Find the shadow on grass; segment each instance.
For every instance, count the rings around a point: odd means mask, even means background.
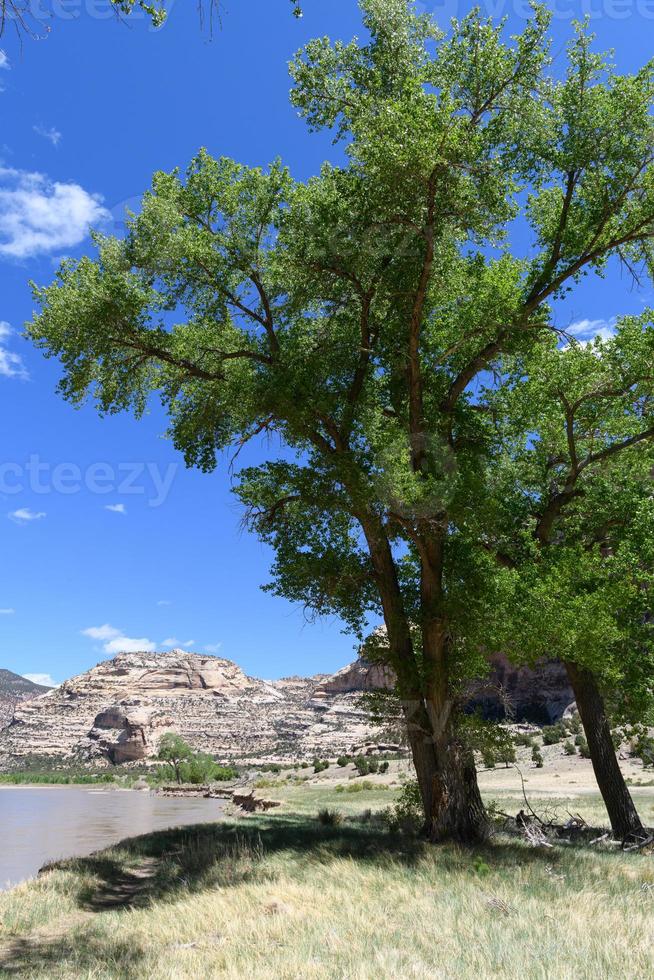
[[[78,934],[72,938],[67,935],[52,937],[45,935],[38,938],[29,937],[14,940],[8,949],[3,950],[0,960],[0,976],[44,977],[113,976],[126,980],[140,980],[144,977],[143,964],[144,950],[138,946],[112,935],[111,940],[86,934]],[[111,973],[100,972],[111,964]]]
[[[415,867],[427,857],[431,857],[435,874],[445,874],[471,867],[474,857],[483,856],[499,869],[529,864],[554,865],[562,853],[525,847],[521,842],[497,838],[485,845],[469,849],[451,845],[434,846],[412,836],[393,833],[376,823],[351,821],[334,827],[322,825],[317,819],[302,815],[255,816],[244,821],[199,825],[157,832],[125,840],[114,848],[89,857],[62,862],[51,867],[79,874],[83,882],[77,896],[78,905],[87,912],[99,912],[145,906],[151,902],[173,898],[180,892],[195,892],[210,888],[234,887],[249,881],[273,880],[276,876],[274,869],[266,865],[266,858],[282,854],[298,872],[344,858],[381,867],[389,864]]]
[[[79,887],[73,893],[80,911],[77,922],[60,925],[60,934],[39,933],[15,941],[0,953],[0,975],[69,977],[92,972],[111,964],[112,972],[105,975],[130,979],[147,975],[146,949],[126,944],[116,935],[117,922],[106,935],[94,931],[95,914],[135,909],[208,889],[236,887],[243,882],[276,880],[275,865],[265,860],[279,854],[287,860],[290,871],[320,875],[320,868],[341,857],[378,867],[397,865],[444,879],[449,873],[474,872],[475,862],[482,859],[498,871],[521,867],[555,865],[570,854],[562,849],[535,849],[508,838],[496,838],[486,845],[470,849],[449,845],[433,846],[414,838],[393,834],[377,823],[349,821],[337,826],[324,826],[315,818],[296,815],[266,815],[232,823],[205,824],[158,832],[126,840],[117,846],[89,857],[64,861],[47,866],[79,877]],[[65,886],[70,895],[70,879]]]

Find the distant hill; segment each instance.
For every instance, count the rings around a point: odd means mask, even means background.
[[[0,669],[0,727],[6,725],[11,719],[17,704],[47,692],[50,688],[35,683],[6,669]]]

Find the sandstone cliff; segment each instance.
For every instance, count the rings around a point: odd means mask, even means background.
[[[0,732],[0,766],[17,765],[28,756],[50,758],[62,757],[87,762],[106,760],[119,764],[156,755],[159,739],[165,731],[176,731],[196,747],[224,760],[248,757],[265,758],[292,758],[348,752],[376,735],[352,695],[323,697],[313,704],[313,696],[326,677],[299,678],[270,682],[248,677],[237,665],[227,660],[178,650],[161,654],[123,654],[63,683],[60,687],[17,708],[9,726]]]

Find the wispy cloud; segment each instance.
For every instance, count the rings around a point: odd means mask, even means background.
[[[45,512],[37,512],[33,511],[29,508],[22,508],[9,513],[9,518],[16,523],[23,524],[43,519],[47,516]]]
[[[12,335],[13,331],[10,324],[6,321],[0,321],[0,376],[10,378],[16,378],[24,380],[28,379],[28,373],[20,356],[6,348],[4,341]]]
[[[121,630],[107,624],[96,627],[90,627],[81,631],[83,635],[91,639],[102,642],[102,648],[107,654],[114,655],[120,653],[155,652],[156,646],[150,639],[129,637]]]
[[[3,608],[1,609],[0,610],[0,616],[10,616],[15,614],[15,610],[12,608]]]
[[[57,147],[62,138],[62,134],[53,127],[47,128],[41,124],[33,126],[33,131],[38,135],[52,143],[53,147]]]
[[[87,236],[90,225],[98,225],[109,218],[109,213],[102,205],[101,197],[90,193],[78,184],[53,181],[40,173],[0,167],[0,256],[19,259],[25,259],[41,254],[54,252],[77,245]]]
[[[217,643],[215,644],[209,644],[204,646],[204,651],[209,654],[214,655],[218,654],[222,647],[222,643]]]
[[[8,58],[4,50],[0,49],[0,70],[10,70],[11,66]],[[0,81],[0,93],[3,93],[5,90],[4,82]]]
[[[572,336],[581,344],[586,344],[598,337],[602,340],[607,340],[615,337],[615,320],[595,319],[582,319],[573,323],[566,329],[566,333]]]
[[[40,673],[26,673],[21,676],[36,684],[49,687],[56,687],[60,685],[55,681],[49,673]]]
[[[121,514],[125,514],[127,513],[125,504],[120,503],[115,504],[110,504],[105,506],[105,509],[108,511]]]
[[[195,644],[195,640],[190,640],[183,642],[174,637],[170,637],[163,641],[162,647],[174,649],[183,648],[190,649]]]
[[[156,602],[158,606],[162,607],[171,605],[171,602],[168,600],[160,600]]]

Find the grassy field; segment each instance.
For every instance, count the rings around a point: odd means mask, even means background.
[[[257,792],[284,803],[275,813],[134,839],[94,857],[66,862],[32,882],[0,895],[0,976],[112,980],[208,978],[353,978],[446,978],[452,980],[493,977],[562,980],[654,977],[654,865],[651,857],[569,845],[539,850],[500,834],[485,848],[431,847],[408,837],[392,835],[366,811],[386,808],[395,797],[396,786],[343,792],[333,780],[297,784],[281,780]],[[581,810],[589,820],[605,821],[600,799],[587,793],[576,798],[566,793],[557,801],[563,812]],[[493,788],[495,797],[509,813],[520,807],[520,796]],[[342,823],[325,827],[316,817],[321,806],[340,810]],[[637,789],[640,805],[651,812],[654,799],[652,788]]]

